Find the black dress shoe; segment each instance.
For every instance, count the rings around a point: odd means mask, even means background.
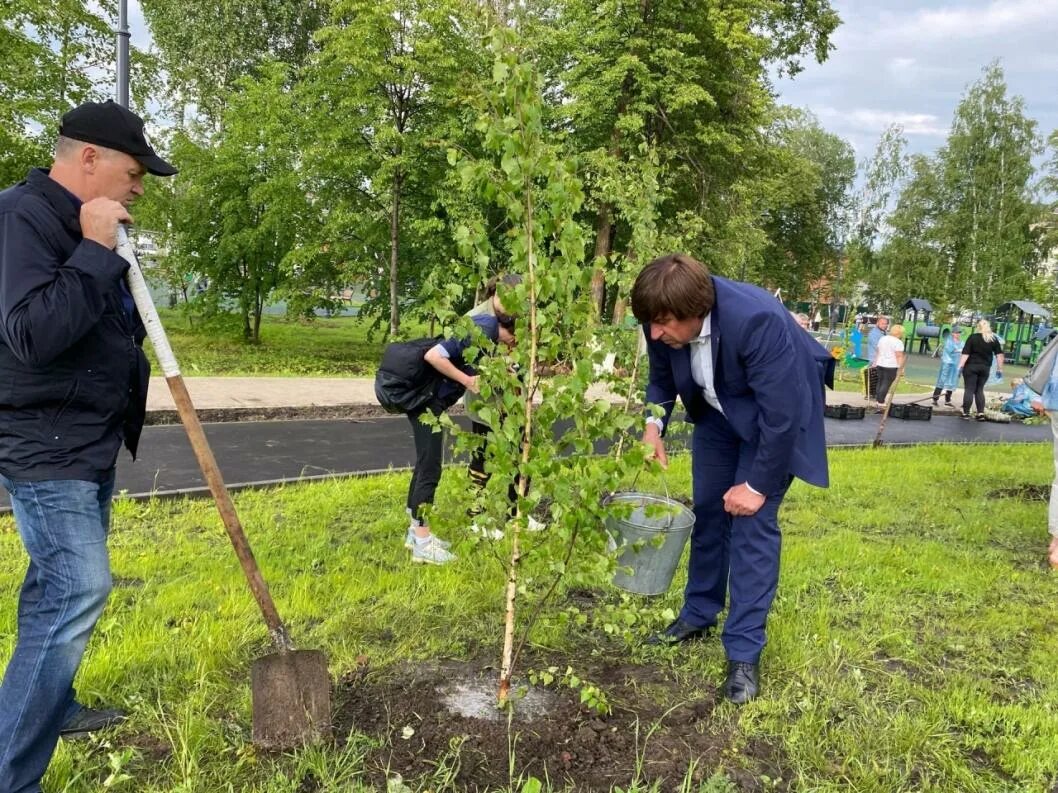
[[[96,709],[83,707],[60,728],[60,735],[67,738],[79,736],[95,731],[118,725],[127,719],[127,715],[124,711],[117,709]]]
[[[727,676],[724,687],[724,693],[726,698],[735,704],[744,704],[757,697],[759,690],[759,665],[747,662],[729,661]]]
[[[661,632],[650,636],[645,640],[644,644],[655,646],[669,646],[706,637],[712,631],[714,626],[710,625],[700,627],[692,625],[678,618]]]

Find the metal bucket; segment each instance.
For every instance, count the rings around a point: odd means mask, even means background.
[[[624,548],[617,561],[619,567],[611,582],[623,590],[642,595],[660,595],[668,590],[695,520],[693,512],[679,502],[667,497],[635,492],[615,493],[607,499],[607,504],[623,504],[632,509],[625,517],[610,516],[606,520],[606,528],[615,544],[614,549]],[[625,571],[631,567],[631,574]]]

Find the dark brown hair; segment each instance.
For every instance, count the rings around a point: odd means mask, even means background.
[[[523,277],[517,274],[508,274],[503,276],[497,275],[490,278],[486,284],[485,289],[485,298],[491,298],[496,294],[498,285],[502,283],[506,287],[514,287],[522,283]]]
[[[499,312],[498,311],[495,315],[498,325],[507,330],[513,334],[515,327],[515,319],[513,316]]]
[[[631,300],[633,315],[642,323],[654,321],[664,317],[680,320],[703,317],[711,311],[715,302],[715,291],[708,269],[705,265],[685,254],[675,253],[660,257],[647,264],[638,276],[632,289]]]

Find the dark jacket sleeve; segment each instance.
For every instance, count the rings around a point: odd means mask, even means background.
[[[799,433],[802,406],[810,397],[806,390],[807,385],[801,377],[791,376],[790,362],[796,359],[797,355],[787,322],[779,314],[763,313],[751,320],[752,331],[747,334],[739,352],[744,362],[748,384],[753,392],[758,411],[758,448],[747,480],[749,485],[760,493],[769,494],[780,490],[790,478],[791,460]]]
[[[448,354],[450,359],[458,366],[464,369],[463,355],[467,349],[475,343],[473,336],[465,337],[451,337],[440,343]],[[486,315],[472,317],[473,324],[479,328],[487,339],[495,344],[498,340],[498,323],[495,317]]]
[[[660,342],[651,340],[649,323],[642,325],[642,332],[646,335],[649,366],[649,378],[646,390],[647,418],[654,415],[649,405],[658,405],[664,409],[662,436],[667,430],[678,391],[671,368],[671,357],[667,348]]]
[[[82,240],[67,260],[60,260],[46,234],[25,211],[13,210],[0,215],[0,338],[18,360],[29,366],[44,367],[82,338],[102,316],[106,306],[106,295],[127,269],[127,265],[121,257],[94,241]]]

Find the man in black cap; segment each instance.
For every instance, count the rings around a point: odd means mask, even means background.
[[[144,136],[142,119],[116,103],[84,103],[63,116],[51,170],[33,169],[24,181],[0,193],[0,482],[9,492],[17,526],[30,560],[18,603],[18,640],[0,686],[0,792],[37,792],[59,736],[87,732],[122,720],[120,711],[86,709],[76,701],[72,683],[90,635],[109,595],[111,580],[106,543],[117,455],[122,441],[134,455],[144,419],[149,367],[141,347],[145,331],[123,279],[128,264],[114,251],[118,224],[132,222],[126,208],[142,193],[144,174],[173,175],[177,170],[156,155]]]

